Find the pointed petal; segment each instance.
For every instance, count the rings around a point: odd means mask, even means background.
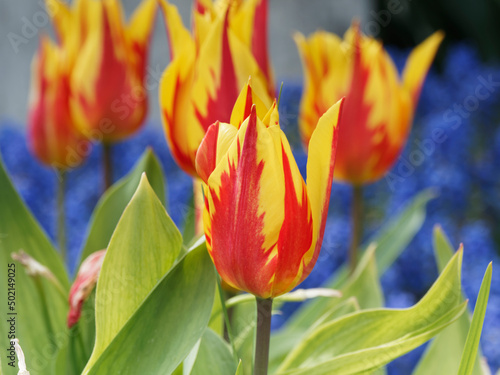
[[[176,6],[170,4],[165,0],[159,0],[160,6],[165,19],[167,35],[169,42],[170,59],[173,60],[185,46],[191,47],[193,40],[188,30],[184,25],[181,17]]]
[[[338,123],[341,116],[344,98],[331,107],[319,120],[315,130],[312,135],[309,145],[307,168],[307,192],[311,207],[313,222],[313,243],[310,249],[304,258],[304,269],[301,281],[310,273],[316,261],[320,251],[327,217],[334,169],[336,148],[338,137]]]
[[[313,222],[311,209],[306,186],[298,168],[286,137],[281,130],[281,144],[285,191],[284,211],[284,218],[279,237],[277,247],[277,261],[272,293],[273,297],[286,293],[295,287],[303,277],[303,272],[311,258],[304,257],[311,247],[313,239]]]
[[[268,92],[271,97],[275,96],[274,79],[268,51],[268,0],[260,0],[255,10],[252,40],[252,52],[268,83]]]
[[[127,36],[129,41],[131,52],[131,59],[136,67],[136,71],[139,77],[143,76],[145,71],[152,32],[154,25],[157,8],[157,0],[144,0],[134,12],[127,28]]]
[[[196,170],[200,178],[206,183],[208,182],[208,178],[215,168],[225,155],[237,134],[237,128],[230,124],[216,122],[210,126],[196,153]]]
[[[251,108],[255,103],[258,118],[263,119],[266,114],[268,110],[266,106],[258,96],[253,90],[251,84],[251,79],[249,78],[248,82],[241,91],[237,99],[232,111],[230,123],[236,127],[239,128],[243,122],[250,114]]]
[[[409,91],[415,108],[416,107],[423,82],[438,49],[444,37],[444,33],[440,31],[437,31],[415,48],[411,53],[407,61],[403,74],[403,86]]]
[[[168,144],[177,163],[186,172],[196,177],[195,160],[196,151],[204,135],[204,131],[194,118],[191,100],[191,87],[194,75],[194,66],[195,50],[194,43],[190,41],[189,46],[185,46],[181,53],[170,63],[162,77],[159,90],[160,101],[160,105],[162,112],[162,120]]]

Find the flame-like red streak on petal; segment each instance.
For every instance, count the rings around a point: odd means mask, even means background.
[[[370,129],[369,126],[369,116],[372,107],[370,103],[366,101],[366,87],[369,79],[370,71],[368,68],[363,66],[360,36],[358,30],[354,38],[354,66],[352,76],[351,87],[345,99],[343,113],[339,121],[340,132],[336,158],[337,158],[337,168],[342,168],[342,175],[346,176],[350,182],[354,183],[357,179],[362,181],[366,179],[365,172],[369,162],[375,155],[380,155],[377,149],[383,150],[385,153],[390,147],[389,140],[385,131],[381,140],[375,145],[373,140],[379,128],[385,125],[384,123]]]
[[[322,212],[319,226],[319,230],[312,259],[305,267],[301,278],[299,284],[308,276],[314,267],[318,258],[321,249],[327,220],[329,203],[330,199],[334,173],[334,169],[338,152],[337,153],[339,138],[339,125],[333,129],[333,134],[331,148],[331,154],[328,179],[327,180]],[[340,104],[339,113],[339,123],[344,115],[345,97]]]
[[[238,83],[228,37],[228,30],[229,26],[228,21],[229,10],[227,10],[225,16],[223,28],[222,39],[221,74],[214,97],[209,97],[207,104],[207,112],[204,116],[197,107],[195,113],[203,129],[206,131],[208,127],[216,121],[229,123],[234,104],[239,94]],[[212,71],[212,75],[215,76],[215,72]]]
[[[305,253],[310,249],[313,238],[313,226],[311,213],[308,200],[306,186],[302,181],[302,204],[298,201],[290,166],[290,161],[285,151],[282,146],[282,152],[285,188],[285,210],[284,221],[280,233],[278,241],[278,250],[276,270],[273,286],[273,296],[281,295],[297,285],[293,283],[296,278],[302,264]]]
[[[82,155],[75,151],[77,144],[85,148],[88,142],[83,138],[77,135],[72,128],[72,123],[69,110],[69,94],[70,90],[68,77],[62,74],[53,81],[49,82],[45,74],[46,58],[42,51],[38,57],[38,65],[35,79],[39,80],[39,90],[37,93],[37,100],[30,109],[28,114],[29,134],[28,138],[30,143],[30,147],[37,157],[46,164],[61,168],[68,167],[76,167],[86,155]],[[47,92],[50,84],[55,94],[55,98],[47,98]],[[48,133],[48,126],[55,127]],[[56,139],[49,139],[51,133]]]
[[[167,139],[172,155],[180,167],[187,173],[196,177],[196,169],[194,164],[196,152],[196,150],[191,150],[187,153],[183,150],[175,140],[175,126],[184,126],[187,124],[180,124],[175,121],[174,117],[176,108],[182,108],[178,103],[182,85],[183,85],[179,76],[177,76],[175,89],[173,90],[175,97],[174,95],[172,106],[173,111],[169,113],[167,110],[163,110],[164,120],[165,118],[165,125],[169,128],[169,132],[174,139],[172,142],[168,136]]]
[[[86,98],[82,93],[77,96],[83,109],[89,116],[89,126],[93,128],[98,128],[102,119],[109,119],[114,123],[115,127],[110,137],[116,140],[129,135],[141,125],[143,119],[135,119],[132,122],[133,113],[137,110],[143,110],[143,118],[147,111],[147,100],[136,100],[131,96],[134,82],[131,76],[134,74],[135,70],[128,69],[127,62],[119,59],[115,53],[116,48],[112,33],[108,11],[105,7],[103,10],[103,35],[102,54],[96,77],[94,98]]]
[[[260,0],[260,2],[255,9],[254,24],[252,38],[252,53],[258,65],[264,74],[265,77],[268,84],[268,90],[271,97],[275,96],[274,88],[271,75],[271,70],[269,62],[268,45],[268,0]]]
[[[196,154],[196,170],[200,178],[206,183],[207,183],[210,175],[216,167],[217,143],[219,131],[219,121],[210,126]]]
[[[265,298],[269,297],[271,292],[270,281],[274,273],[276,265],[276,258],[268,263],[268,254],[270,249],[264,249],[264,213],[258,213],[261,176],[264,168],[264,161],[258,161],[257,152],[257,139],[256,114],[253,110],[242,147],[238,152],[239,165],[229,164],[229,170],[222,174],[219,195],[212,188],[208,189],[213,201],[213,212],[210,212],[211,218],[211,232],[207,238],[212,258],[217,269],[223,279],[240,289]]]

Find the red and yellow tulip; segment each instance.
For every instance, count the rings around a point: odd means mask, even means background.
[[[270,88],[270,68],[265,72],[258,63],[268,58],[260,51],[258,56],[253,54],[252,39],[265,38],[258,32],[251,32],[255,17],[268,11],[255,11],[256,4],[267,6],[267,2],[260,3],[253,0],[245,2],[217,2],[215,5],[208,1],[198,1],[194,10],[193,25],[194,30],[192,35],[184,26],[176,7],[164,1],[161,2],[166,22],[170,48],[171,61],[163,76],[160,89],[160,105],[162,110],[164,127],[168,143],[174,157],[180,167],[192,176],[196,176],[195,159],[196,152],[209,126],[217,120],[229,122],[233,106],[241,89],[251,75],[253,87],[268,107],[271,103]],[[260,48],[268,47],[261,44]]]
[[[307,39],[299,33],[295,38],[302,60],[304,69],[304,91],[301,103],[299,125],[303,142],[307,145],[316,126],[317,119],[335,102],[341,97],[346,96],[340,130],[334,179],[357,185],[370,183],[380,179],[391,167],[401,152],[407,140],[423,82],[443,37],[442,32],[436,32],[413,50],[409,57],[401,79],[391,59],[379,41],[361,34],[358,25],[354,25],[346,34],[344,40],[328,32],[317,32]]]
[[[71,67],[70,83],[71,95],[71,113],[75,124],[80,132],[90,138],[112,143],[129,136],[137,130],[142,124],[147,112],[147,93],[143,83],[145,73],[149,43],[157,7],[156,0],[144,0],[132,17],[128,25],[124,24],[121,6],[118,0],[77,0],[71,9],[59,0],[47,0],[50,7],[58,11],[52,12],[57,36],[60,43],[67,52]]]
[[[203,181],[205,197],[204,226],[208,250],[221,277],[231,287],[251,293],[262,298],[273,298],[291,290],[308,276],[315,264],[321,247],[330,196],[337,140],[337,125],[342,105],[341,101],[334,105],[319,119],[316,129],[311,136],[307,169],[307,185],[303,180],[285,135],[280,129],[278,112],[275,103],[264,116],[259,115],[259,106],[253,103],[257,100],[247,86],[240,96],[232,116],[231,124],[217,122],[210,126],[196,154],[196,168]]]
[[[65,52],[62,48],[53,44],[48,38],[44,37],[41,40],[40,48],[32,63],[32,79],[30,93],[28,117],[28,138],[30,149],[39,160],[45,164],[59,169],[76,168],[85,158],[89,150],[88,141],[74,130],[72,118],[70,114],[69,101],[70,92],[69,87],[69,73],[68,64]]]

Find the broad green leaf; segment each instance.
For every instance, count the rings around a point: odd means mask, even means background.
[[[426,204],[434,197],[434,193],[430,190],[425,190],[417,195],[406,207],[403,211],[393,218],[386,224],[380,230],[367,244],[375,243],[377,248],[375,252],[376,263],[379,276],[382,276],[386,270],[403,251],[421,227],[424,221]],[[303,305],[290,319],[290,325],[301,323],[304,326],[310,326],[318,316],[325,313],[325,303],[324,299],[320,298]],[[347,267],[344,265],[338,270],[330,281],[325,284],[332,289],[341,289],[349,277]]]
[[[104,194],[100,199],[92,215],[90,222],[85,244],[82,249],[80,263],[94,252],[103,249],[107,247],[114,230],[126,206],[129,202],[137,188],[141,179],[141,174],[146,173],[149,183],[164,206],[165,204],[165,190],[164,177],[161,165],[154,154],[152,150],[148,148],[143,154],[132,170],[124,177],[118,181],[108,190]]]
[[[487,268],[481,286],[475,308],[470,329],[468,334],[460,364],[458,375],[472,375],[474,370],[477,356],[483,324],[487,306],[491,283],[492,275],[492,263],[490,263]]]
[[[210,316],[214,297],[215,274],[213,265],[205,246],[201,245],[190,252],[167,273],[160,281],[102,354],[95,364],[88,371],[88,375],[116,374],[119,368],[124,375],[147,374],[169,374],[173,372],[190,351],[203,334],[207,326]]]
[[[69,291],[69,282],[63,262],[45,234],[24,204],[14,188],[0,159],[0,278],[4,283],[0,290],[0,300],[5,304],[3,310],[4,314],[0,320],[0,332],[2,332],[2,355],[1,370],[4,375],[17,375],[17,370],[9,366],[5,355],[8,343],[7,333],[10,327],[8,312],[16,313],[15,336],[19,339],[27,358],[30,360],[30,371],[32,375],[53,375],[55,370],[57,352],[67,344],[68,331],[65,325],[65,321],[68,309],[67,300],[67,295],[63,295],[54,285],[44,279],[35,279],[27,275],[22,265],[12,260],[11,253],[17,252],[22,249],[40,263],[49,268],[59,281],[65,291]],[[14,264],[15,276],[15,311],[7,310],[8,293],[7,288],[9,264]]]
[[[96,339],[94,349],[84,372],[86,373],[99,358],[134,313],[142,304],[151,291],[158,282],[173,265],[182,246],[182,238],[177,228],[166,212],[161,202],[149,184],[146,175],[143,174],[138,188],[124,212],[111,239],[105,256],[96,290]]]
[[[453,374],[457,374],[459,367],[460,360],[470,326],[470,319],[468,313],[464,314],[454,323],[441,332],[429,345],[414,371],[412,375],[424,375],[436,373]],[[454,252],[451,243],[439,226],[434,227],[434,235],[433,239],[435,256],[440,273],[452,257]],[[483,375],[480,364],[479,359],[477,359],[474,369],[473,375]]]
[[[233,375],[237,369],[237,365],[232,355],[231,350],[225,341],[213,331],[207,328],[204,333],[200,341],[196,351],[192,351],[192,364],[190,367],[190,371],[184,371],[182,375],[206,375],[207,373],[221,375]],[[185,361],[187,363],[187,357]]]
[[[276,373],[282,375],[313,374],[317,375],[336,374],[342,375],[371,373],[396,358],[419,346],[434,336],[458,318],[466,310],[466,303],[461,303],[460,284],[460,271],[463,252],[459,251],[452,259],[435,283],[419,303],[408,309],[374,309],[357,312],[322,325],[316,329],[289,354]]]

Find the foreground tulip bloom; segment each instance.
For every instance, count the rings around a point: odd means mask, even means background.
[[[74,130],[73,123],[70,113],[69,100],[70,95],[68,77],[68,66],[64,50],[50,42],[51,41],[44,36],[41,40],[40,48],[32,63],[32,72],[28,114],[28,140],[31,151],[42,163],[60,170],[77,167],[86,158],[89,148],[88,141]]]
[[[70,290],[69,299],[69,309],[67,321],[68,328],[70,328],[76,324],[80,317],[83,304],[88,298],[95,287],[97,282],[104,258],[106,250],[101,250],[92,254],[88,257],[85,260],[81,265],[75,280]]]
[[[71,67],[71,112],[75,123],[81,133],[91,139],[106,142],[116,142],[133,134],[142,124],[147,112],[147,92],[144,86],[144,79],[150,38],[157,7],[156,0],[144,0],[132,17],[128,25],[124,24],[121,6],[118,0],[78,0],[71,9],[59,0],[47,0],[48,6],[58,10],[52,13],[57,36],[60,42],[68,51]]]
[[[409,57],[401,81],[391,59],[380,43],[372,38],[362,35],[355,24],[347,33],[343,41],[335,35],[325,32],[317,32],[306,40],[300,33],[295,38],[304,65],[304,92],[301,103],[299,123],[301,134],[304,144],[308,144],[318,118],[335,102],[342,97],[346,97],[342,119],[339,126],[340,130],[334,179],[357,185],[371,183],[381,178],[394,164],[406,142],[424,79],[443,37],[442,32],[436,32],[413,50]]]
[[[266,77],[252,53],[251,43],[242,41],[249,38],[248,31],[253,23],[249,13],[236,11],[227,5],[219,4],[221,10],[212,9],[211,1],[198,2],[193,17],[194,31],[193,35],[185,28],[175,6],[162,1],[162,9],[165,17],[170,47],[171,62],[167,68],[161,82],[160,93],[160,104],[162,111],[164,128],[168,144],[177,163],[185,172],[196,178],[195,155],[208,127],[216,121],[229,122],[233,107],[241,89],[251,75],[253,88],[268,107],[271,103]],[[249,27],[236,27],[247,23]]]
[[[316,262],[321,247],[330,196],[337,140],[337,124],[342,105],[340,101],[331,107],[320,119],[311,139],[307,171],[307,185],[302,178],[285,135],[280,129],[277,109],[275,105],[261,122],[257,115],[256,106],[252,106],[250,115],[238,129],[233,125],[217,122],[210,127],[197,153],[196,162],[198,172],[204,183],[205,201],[204,226],[208,250],[222,279],[233,288],[246,291],[264,299],[272,298],[288,292],[308,276]]]

